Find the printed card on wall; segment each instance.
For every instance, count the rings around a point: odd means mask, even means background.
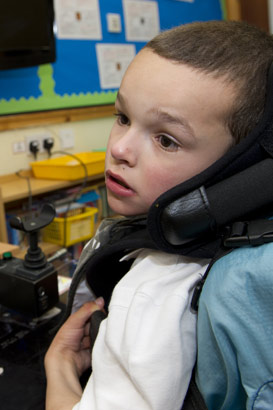
[[[57,37],[61,39],[94,39],[98,40],[102,39],[102,35],[100,13],[98,0],[55,0],[55,12],[57,27]]]
[[[160,30],[159,16],[158,3],[157,1],[151,1],[127,0],[123,0],[123,5],[125,25],[125,35],[127,41],[140,41],[144,42],[148,41],[158,34]]]
[[[96,44],[96,49],[99,72],[100,81],[100,85],[102,89],[114,88],[119,88],[122,78],[128,66],[136,54],[136,50],[134,45],[118,44]]]

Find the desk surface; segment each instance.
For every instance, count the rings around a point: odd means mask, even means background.
[[[11,252],[14,256],[15,254],[15,253],[20,251],[20,250],[19,246],[6,243],[0,242],[0,258],[2,258],[2,255],[6,252]]]
[[[0,177],[0,181],[1,195],[3,203],[19,200],[28,197],[29,193],[28,183],[26,179],[14,174],[4,176]],[[31,190],[32,195],[37,195],[56,190],[73,186],[81,184],[82,180],[76,180],[70,181],[60,180],[40,179],[33,177],[30,171],[25,171],[27,172],[21,174],[29,178]],[[88,177],[88,181],[101,181],[103,178],[103,174],[96,174]]]

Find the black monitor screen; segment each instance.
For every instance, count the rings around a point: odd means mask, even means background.
[[[23,67],[51,62],[55,61],[55,40],[53,31],[54,17],[53,0],[0,0],[0,69]]]

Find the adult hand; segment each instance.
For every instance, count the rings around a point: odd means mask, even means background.
[[[102,298],[98,298],[95,302],[90,302],[83,305],[78,311],[71,315],[57,333],[45,357],[45,365],[47,366],[48,362],[62,360],[68,361],[75,365],[78,376],[80,376],[90,365],[90,341],[89,332],[90,324],[89,320],[93,312],[103,308],[104,302]]]
[[[47,378],[47,386],[46,409],[71,409],[75,403],[79,401],[82,393],[82,389],[80,385],[79,378],[86,369],[90,367],[91,362],[90,343],[89,331],[90,327],[89,320],[93,312],[103,308],[104,302],[102,298],[98,298],[95,302],[90,302],[85,304],[75,313],[71,315],[57,333],[48,350],[45,357],[45,367]]]

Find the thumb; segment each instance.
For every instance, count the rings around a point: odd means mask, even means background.
[[[74,313],[69,317],[67,321],[70,325],[75,327],[76,328],[83,327],[88,320],[95,311],[100,310],[104,307],[104,302],[103,298],[99,298],[100,300],[97,302],[98,299],[95,301],[88,302],[86,303],[82,306]]]
[[[103,297],[98,297],[95,301],[95,302],[100,309],[101,309],[103,308],[105,303]]]

